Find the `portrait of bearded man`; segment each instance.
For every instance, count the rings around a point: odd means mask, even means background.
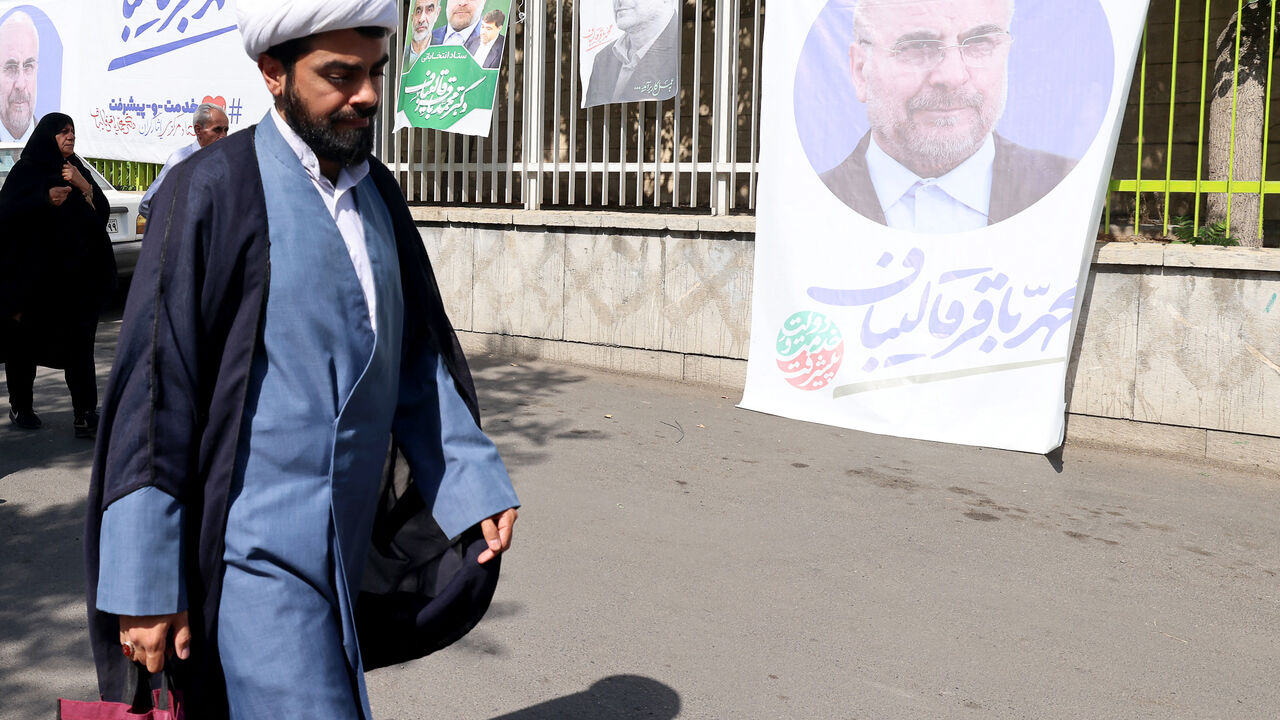
[[[31,135],[36,123],[34,112],[39,61],[39,37],[35,23],[29,14],[20,10],[12,13],[0,23],[0,142],[25,142]]]
[[[920,233],[947,233],[976,229],[1000,222],[1024,210],[1052,190],[1075,167],[1076,159],[1018,145],[995,131],[1008,101],[1008,58],[1015,39],[1010,31],[1015,0],[862,0],[853,11],[853,41],[848,54],[851,78],[858,100],[864,104],[870,128],[847,158],[819,177],[844,204],[877,223]]]

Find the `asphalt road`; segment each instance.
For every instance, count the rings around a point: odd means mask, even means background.
[[[487,620],[454,647],[419,661],[368,675],[376,717],[509,720],[728,718],[1275,718],[1280,701],[1274,674],[1280,663],[1280,480],[1263,475],[1090,448],[1066,447],[1058,464],[1039,456],[879,437],[736,410],[737,393],[501,358],[473,357],[488,429],[502,450],[524,505],[498,593]],[[59,373],[41,371],[36,394],[47,428],[34,434],[0,426],[0,719],[51,717],[56,696],[89,699],[95,691],[84,623],[81,533],[91,446],[72,437],[70,405]],[[99,347],[103,383],[118,323],[104,322]]]

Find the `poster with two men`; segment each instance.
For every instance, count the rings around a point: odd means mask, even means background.
[[[881,434],[1043,453],[1060,446],[1064,432],[1064,387],[1076,322],[1147,7],[1147,2],[992,0],[791,0],[787,12],[770,15],[765,37],[761,166],[751,344],[743,408]]]
[[[404,39],[396,128],[409,127],[431,128],[469,135],[488,136],[490,129],[499,73],[506,45],[511,9],[511,0],[411,0]],[[580,0],[576,5],[579,13],[582,104],[584,108],[616,103],[669,100],[678,94],[680,51],[680,0]]]

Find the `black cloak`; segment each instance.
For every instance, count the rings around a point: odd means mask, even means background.
[[[154,486],[183,502],[186,509],[185,578],[192,638],[190,659],[175,663],[188,720],[226,717],[226,692],[216,642],[226,522],[250,370],[263,319],[269,283],[269,230],[252,126],[206,148],[174,168],[174,175],[158,189],[124,312],[117,353],[105,394],[89,492],[85,542],[89,628],[102,697],[126,701],[130,662],[121,655],[117,616],[96,611],[101,515],[112,502],[142,487]],[[475,560],[486,546],[477,525],[456,539],[446,539],[414,484],[394,424],[371,547],[355,612],[361,656],[366,670],[421,657],[456,641],[480,621],[496,589],[501,557],[481,565]],[[438,352],[477,423],[478,402],[469,370],[443,305],[430,263],[397,181],[386,167],[371,157],[369,173],[392,218],[405,303],[401,367],[412,367],[423,352]]]
[[[110,211],[106,197],[78,156],[63,157],[55,136],[74,122],[62,113],[48,113],[39,122],[0,190],[0,327],[0,361],[20,343],[39,366],[65,367],[69,354],[91,350],[98,313],[115,286],[116,268],[111,243],[105,227]],[[93,205],[75,188],[59,207],[50,202],[49,189],[72,185],[61,177],[64,163],[73,165],[93,188]],[[20,312],[21,322],[12,320]]]

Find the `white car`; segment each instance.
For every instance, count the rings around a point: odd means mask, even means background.
[[[123,279],[132,276],[139,254],[145,221],[139,221],[138,208],[144,192],[117,191],[90,163],[84,162],[94,181],[102,190],[108,201],[110,210],[106,228],[111,240],[117,266],[118,276]],[[10,170],[19,158],[23,147],[22,143],[0,143],[0,186],[1,188]]]

